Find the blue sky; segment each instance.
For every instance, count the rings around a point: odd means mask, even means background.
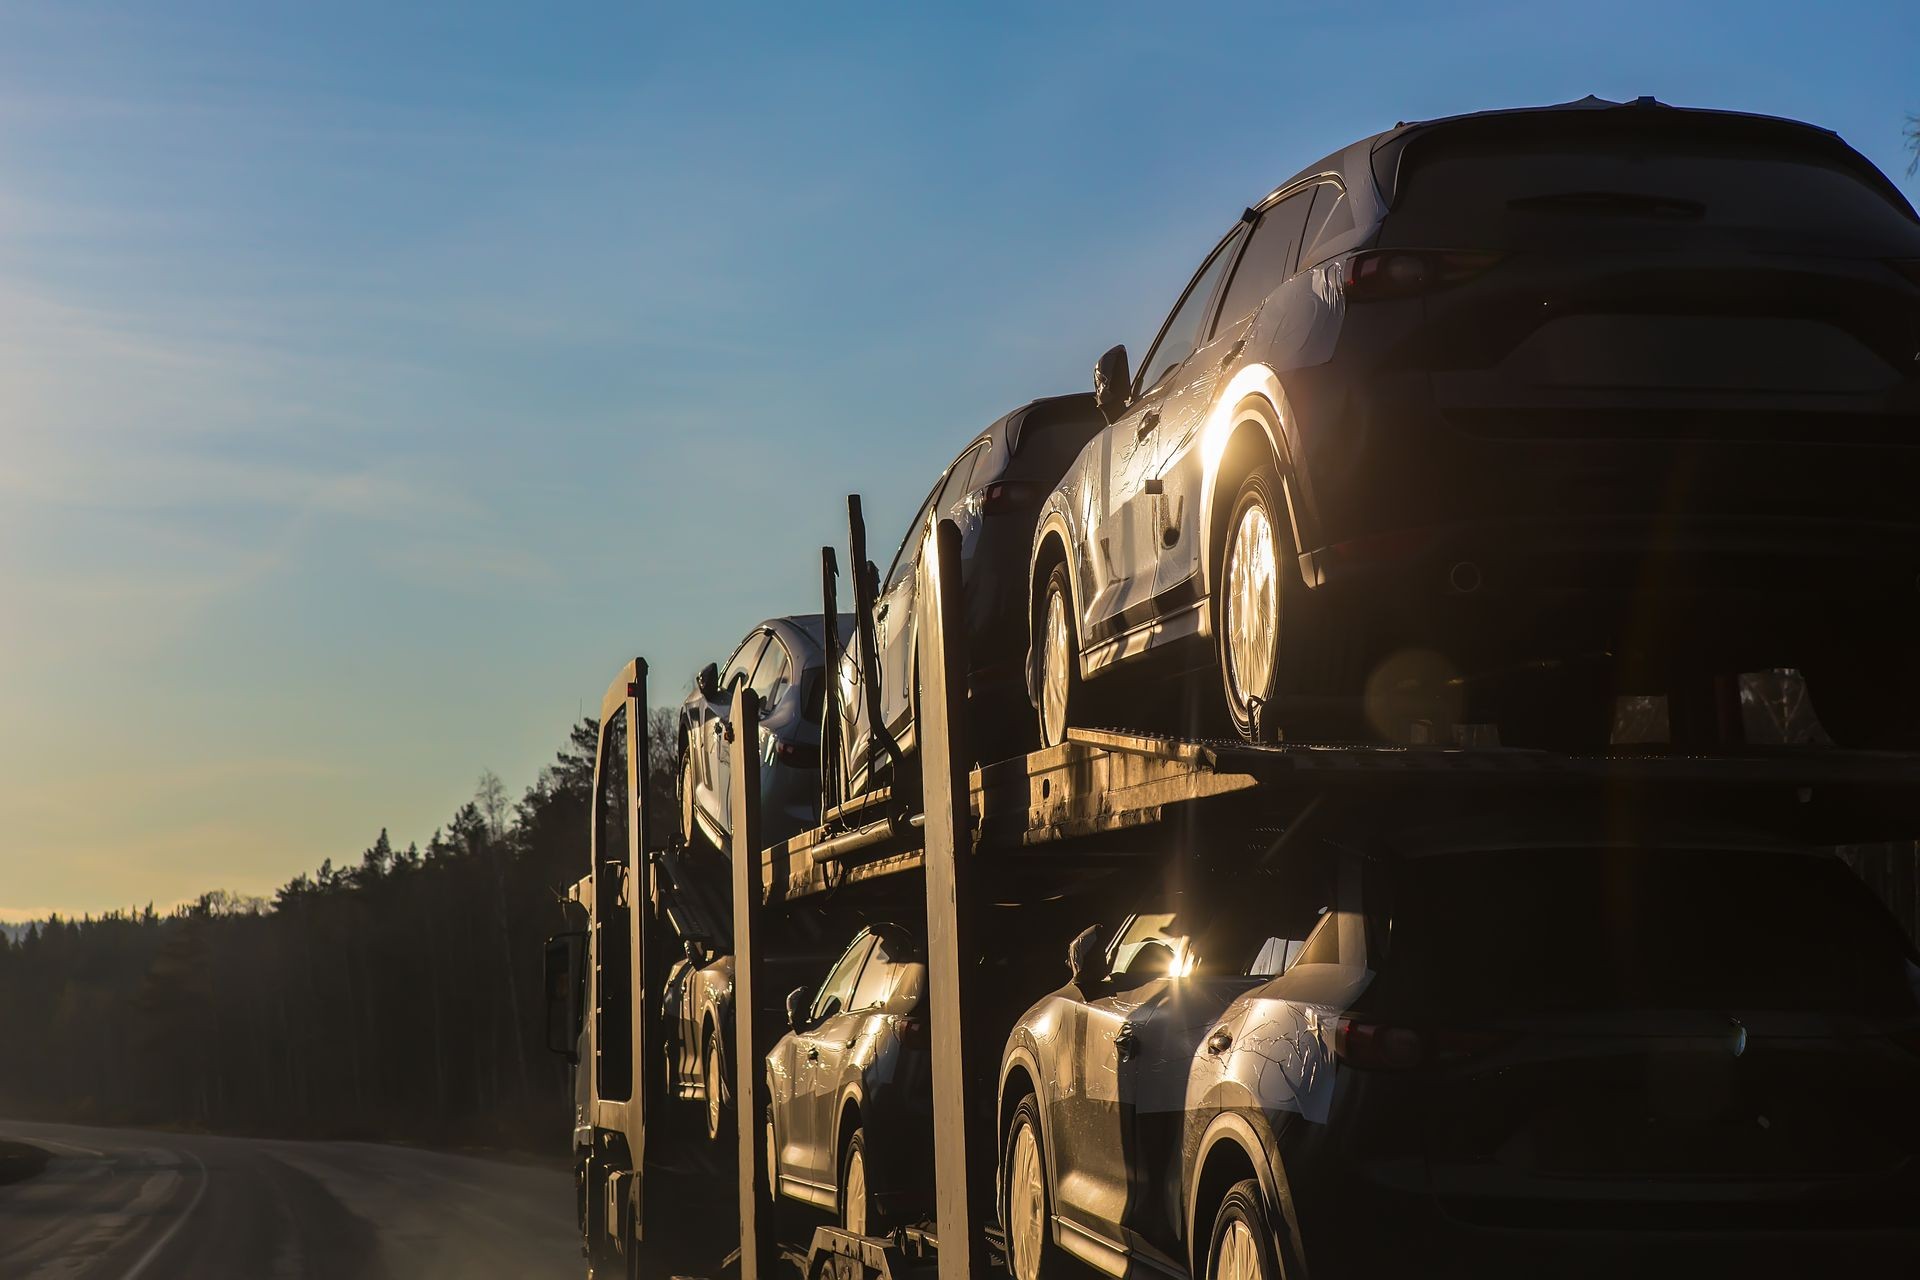
[[[1400,119],[1598,94],[1796,115],[1834,128],[1903,183],[1902,120],[1919,106],[1920,6],[1876,4],[1032,5],[943,13],[922,5],[729,6],[718,20],[653,6],[13,3],[0,8],[0,781],[0,919],[183,899],[210,887],[262,893],[324,857],[354,858],[381,827],[421,840],[494,768],[517,790],[543,764],[627,656],[646,653],[665,701],[759,617],[817,607],[817,545],[844,542],[842,494],[864,491],[876,540],[889,549],[933,475],[971,431],[1027,397],[1085,386],[1093,356],[1116,340],[1141,344],[1210,240],[1251,200],[1302,164]]]

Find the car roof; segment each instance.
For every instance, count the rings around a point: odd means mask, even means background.
[[[801,615],[788,615],[765,620],[756,628],[774,631],[793,654],[807,667],[824,665],[825,639],[824,613]],[[844,645],[852,635],[855,622],[853,614],[840,614],[838,621],[839,640]]]
[[[1391,204],[1401,156],[1407,144],[1419,138],[1485,124],[1501,125],[1538,120],[1549,125],[1555,117],[1595,113],[1620,113],[1623,117],[1678,125],[1701,124],[1737,129],[1757,138],[1797,139],[1819,145],[1854,169],[1860,177],[1912,215],[1912,208],[1887,176],[1829,129],[1788,118],[1707,108],[1676,107],[1646,96],[1622,103],[1589,95],[1578,100],[1548,105],[1495,109],[1415,121],[1400,121],[1392,128],[1357,141],[1298,171],[1252,207],[1256,211],[1299,184],[1317,177],[1338,176],[1351,191],[1363,175],[1382,204]]]
[[[1099,415],[1093,392],[1082,392],[1036,398],[1004,414],[979,432],[954,454],[942,474],[977,444],[998,437],[1005,437],[1009,451],[1017,450],[1022,431],[1030,421]]]

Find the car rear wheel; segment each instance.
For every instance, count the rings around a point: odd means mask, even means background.
[[[1009,1271],[1015,1280],[1053,1280],[1061,1268],[1051,1237],[1051,1209],[1037,1099],[1030,1093],[1020,1101],[1008,1130],[1004,1158],[1002,1219]]]
[[[1225,524],[1220,567],[1215,580],[1218,657],[1227,712],[1239,736],[1248,740],[1273,739],[1280,724],[1272,706],[1285,688],[1298,684],[1310,659],[1307,625],[1309,614],[1279,496],[1278,480],[1270,463],[1256,466],[1242,481]]]
[[[1045,586],[1039,614],[1040,688],[1039,723],[1041,747],[1053,746],[1065,740],[1067,730],[1078,716],[1083,701],[1078,663],[1077,633],[1071,584],[1065,563],[1054,564]]]
[[[1207,1259],[1205,1280],[1282,1280],[1282,1273],[1274,1252],[1273,1235],[1257,1181],[1250,1178],[1238,1183],[1227,1193],[1215,1218]]]
[[[722,1143],[727,1137],[727,1109],[725,1105],[725,1069],[715,1036],[709,1028],[702,1054],[702,1074],[707,1135],[711,1142]]]
[[[868,1179],[863,1129],[856,1129],[851,1136],[842,1160],[839,1199],[840,1226],[854,1234],[865,1235],[880,1231],[883,1225],[873,1205]]]

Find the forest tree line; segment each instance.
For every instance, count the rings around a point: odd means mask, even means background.
[[[586,874],[597,724],[589,718],[573,726],[566,745],[516,803],[492,773],[425,845],[395,849],[385,830],[358,858],[295,876],[267,901],[215,890],[164,914],[148,908],[77,920],[49,919],[12,941],[0,935],[0,1115],[315,1136],[396,1138],[445,1143],[559,1149],[571,1132],[567,1068],[544,1048],[540,1013],[542,942],[568,926],[566,888]],[[675,713],[657,708],[649,723],[652,812],[671,832]]]

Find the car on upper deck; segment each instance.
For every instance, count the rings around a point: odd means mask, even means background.
[[[733,751],[732,701],[736,689],[750,686],[759,697],[760,719],[755,749],[760,753],[763,837],[770,845],[818,823],[821,798],[820,745],[826,681],[823,614],[770,618],[753,629],[723,666],[707,664],[680,710],[676,775],[682,836],[724,852],[729,851]],[[849,635],[853,618],[841,616],[840,635]]]
[[[1015,1280],[1046,1280],[1069,1253],[1103,1274],[1270,1280],[1286,1276],[1818,1275],[1833,1257],[1896,1275],[1920,1267],[1920,1107],[1920,957],[1891,914],[1839,857],[1718,816],[1624,814],[1618,805],[1569,806],[1539,798],[1490,816],[1467,801],[1445,818],[1378,816],[1392,831],[1294,833],[1220,882],[1142,895],[1107,947],[1076,942],[1073,982],[1035,1003],[1008,1036],[1000,1073],[999,1209]]]
[[[878,577],[873,620],[877,656],[879,725],[903,757],[915,751],[919,652],[915,609],[920,555],[935,522],[949,518],[959,527],[969,663],[968,688],[969,727],[974,758],[990,761],[1032,749],[1034,729],[1024,676],[1028,637],[1023,604],[1028,560],[1039,509],[1071,461],[1104,424],[1089,393],[1034,400],[1000,418],[976,435],[941,474],[909,525],[883,579]],[[847,643],[841,665],[842,741],[849,796],[891,777],[892,756],[876,743],[867,711],[859,645]]]
[[[1176,670],[1217,670],[1225,721],[1249,738],[1313,729],[1314,708],[1361,698],[1386,656],[1409,648],[1436,649],[1450,678],[1523,670],[1594,652],[1653,688],[1607,689],[1575,710],[1603,744],[1613,692],[1658,692],[1723,674],[1791,666],[1804,672],[1824,725],[1842,743],[1879,746],[1920,734],[1920,228],[1911,206],[1884,174],[1830,131],[1786,119],[1594,99],[1399,125],[1310,165],[1246,211],[1206,255],[1135,370],[1120,346],[1100,358],[1094,387],[1108,424],[1076,459],[1041,512],[1029,573],[1029,689],[1045,744],[1085,717],[1088,688],[1157,654]]]

